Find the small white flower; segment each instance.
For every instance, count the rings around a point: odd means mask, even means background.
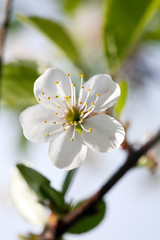
[[[81,75],[80,91],[77,99],[75,86],[72,82],[70,76],[59,69],[50,68],[42,75],[37,79],[34,85],[34,94],[39,104],[30,107],[21,113],[20,120],[25,137],[32,142],[38,143],[45,142],[50,142],[49,155],[52,163],[57,167],[69,170],[78,167],[85,159],[88,147],[94,151],[103,152],[109,152],[117,149],[123,141],[125,133],[123,128],[120,123],[110,116],[103,114],[91,116],[92,112],[96,113],[104,110],[112,106],[118,99],[120,95],[120,90],[119,85],[114,82],[109,75],[103,74],[96,75],[91,78],[83,85],[83,75]]]

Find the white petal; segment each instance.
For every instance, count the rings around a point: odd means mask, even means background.
[[[51,140],[54,136],[54,134],[50,134],[51,133],[57,130],[62,128],[62,124],[61,126],[62,121],[61,119],[54,115],[54,111],[51,111],[50,107],[49,110],[42,105],[38,104],[34,106],[32,106],[23,111],[20,116],[20,122],[23,129],[23,133],[26,138],[32,142],[36,143],[47,142]],[[49,134],[49,135],[50,136],[46,136],[46,134]],[[56,124],[53,124],[53,122],[56,122]],[[44,122],[45,120],[46,122],[46,123]],[[60,122],[60,124],[57,123]]]
[[[94,151],[103,152],[109,152],[117,149],[123,141],[124,139],[125,133],[123,128],[121,124],[116,120],[108,115],[100,114],[84,120],[83,126],[87,129],[91,128],[93,130],[90,132],[85,132],[83,129],[83,139],[85,143],[88,147]]]
[[[89,96],[87,102],[87,106],[90,106],[92,102],[95,102],[96,96],[98,93],[99,95],[99,97],[97,102],[95,105],[94,113],[95,112],[97,112],[102,111],[112,106],[118,99],[120,95],[120,89],[119,85],[115,83],[109,75],[105,74],[98,74],[100,75],[96,75],[89,79],[84,85],[83,93],[82,98],[82,102],[84,102],[88,92],[88,89],[90,89]]]
[[[71,95],[71,87],[69,79],[65,73],[62,70],[53,68],[50,68],[46,70],[43,75],[42,75],[35,81],[34,88],[34,93],[37,100],[41,103],[47,103],[52,104],[52,101],[64,101],[64,97],[67,97]],[[58,96],[58,98],[54,97],[57,96]],[[57,82],[58,84],[55,83]],[[49,96],[49,100],[48,98]]]
[[[82,135],[80,133],[76,132],[75,131],[75,136],[73,141],[70,141],[71,136],[72,138],[72,133],[73,131],[71,126],[69,129],[63,132],[58,136],[50,143],[49,154],[50,159],[53,164],[58,168],[69,170],[79,167],[81,163],[85,160],[87,152],[87,146],[83,145]]]
[[[31,190],[26,182],[22,176],[16,168],[12,170],[12,172],[10,184],[10,191],[12,199],[15,205],[15,206],[22,216],[30,223],[34,225],[40,226],[44,226],[47,222],[48,216],[46,209],[40,204],[39,205],[38,200],[36,194]]]

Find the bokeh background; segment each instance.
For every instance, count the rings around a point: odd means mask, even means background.
[[[68,33],[78,45],[80,50],[80,55],[86,74],[86,79],[97,73],[110,73],[105,58],[103,27],[105,14],[105,1],[84,1],[48,0],[22,1],[18,0],[13,2],[11,22],[6,41],[4,55],[4,60],[5,64],[20,61],[29,61],[41,73],[47,68],[51,66],[55,66],[63,69],[66,73],[70,73],[72,78],[76,82],[80,79],[81,69],[76,67],[59,48],[45,37],[30,24],[24,24],[25,21],[19,19],[20,14],[26,16],[30,15],[49,18],[64,25],[68,29]],[[107,239],[114,240],[119,239],[128,240],[143,239],[148,240],[152,239],[156,240],[160,239],[159,225],[160,219],[160,170],[153,174],[146,168],[139,167],[132,170],[110,191],[105,198],[107,205],[107,211],[104,221],[95,229],[85,234],[79,235],[66,234],[65,239],[71,240],[76,239],[88,240]],[[1,110],[0,129],[1,134],[0,143],[1,158],[0,179],[0,238],[5,239],[16,240],[19,233],[35,232],[39,232],[41,228],[33,226],[20,216],[13,204],[10,193],[10,183],[11,179],[10,174],[17,162],[27,161],[36,169],[45,175],[51,180],[54,187],[60,188],[66,171],[56,169],[50,162],[48,158],[48,144],[33,144],[25,141],[19,122],[19,113],[26,107],[20,104],[20,98],[14,99],[11,95],[17,91],[17,95],[23,94],[24,89],[20,89],[16,82],[15,86],[7,92],[5,86],[3,94],[8,97],[4,98]],[[127,60],[127,63],[120,76],[127,81],[129,87],[127,99],[126,103],[121,115],[120,120],[124,124],[128,121],[130,125],[127,133],[128,141],[137,148],[153,135],[160,128],[160,33],[158,36],[158,31],[160,27],[159,11],[149,26],[149,33],[143,40],[139,41],[134,50]],[[119,149],[116,153],[100,154],[88,151],[87,159],[79,169],[71,188],[67,196],[68,200],[77,200],[86,198],[96,191],[117,168],[124,162],[126,155],[125,150]],[[0,21],[2,23],[5,4],[5,0],[0,0]],[[152,31],[158,29],[155,36]],[[24,71],[24,75],[29,76]],[[32,89],[32,84],[28,89]],[[112,15],[116,14],[113,10]]]

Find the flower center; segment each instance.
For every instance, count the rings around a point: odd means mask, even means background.
[[[70,108],[66,115],[66,119],[69,123],[74,122],[72,123],[77,122],[77,124],[80,120],[80,113],[78,108],[74,108],[73,106],[73,112]]]

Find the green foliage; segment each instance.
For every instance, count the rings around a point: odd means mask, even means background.
[[[70,228],[68,232],[74,234],[79,234],[84,233],[96,227],[103,219],[105,214],[106,208],[105,202],[104,201],[100,201],[92,211],[86,216],[72,227]]]
[[[77,169],[73,169],[73,170],[68,171],[65,177],[62,187],[62,191],[63,195],[65,195],[74,177],[74,176],[77,171]]]
[[[158,5],[159,0],[142,0],[144,1],[134,0],[129,1],[127,0],[107,0],[106,3],[107,7],[105,24],[104,31],[104,37],[106,53],[106,57],[109,69],[113,73],[119,70],[121,65],[126,58],[131,52],[142,35],[147,25],[151,19],[155,12],[155,10]]]
[[[63,7],[65,11],[69,13],[73,11],[78,7],[81,2],[83,2],[83,0],[61,0],[62,2],[62,7]]]
[[[35,63],[31,62],[24,62],[20,61],[22,62],[10,63],[3,66],[3,70],[2,91],[2,101],[8,105],[21,109],[23,109],[27,107],[36,103],[36,101],[33,92],[33,86],[34,82],[39,76],[38,72],[37,71],[37,67]]]
[[[67,210],[68,212],[68,206],[65,202],[64,199],[63,194],[57,191],[53,188],[50,185],[50,181],[45,177],[41,174],[33,169],[22,164],[17,164],[17,167],[23,177],[31,189],[35,192],[38,197],[39,201],[42,203],[46,201],[46,200],[50,202],[51,207],[53,211],[61,216],[62,215],[66,213]]]
[[[116,103],[114,108],[115,112],[117,118],[120,118],[122,111],[125,105],[128,93],[128,85],[126,81],[121,81],[119,84],[121,90],[121,94],[117,102],[118,103]]]
[[[16,17],[22,22],[29,24],[33,26],[43,34],[53,43],[57,45],[67,56],[71,61],[79,67],[82,68],[79,56],[79,54],[73,41],[72,38],[65,27],[62,25],[49,19],[40,18],[40,17],[19,15]]]
[[[150,23],[152,24],[149,24],[146,34],[144,36],[144,40],[159,41],[160,41],[160,9],[158,9],[153,20],[154,21]]]

